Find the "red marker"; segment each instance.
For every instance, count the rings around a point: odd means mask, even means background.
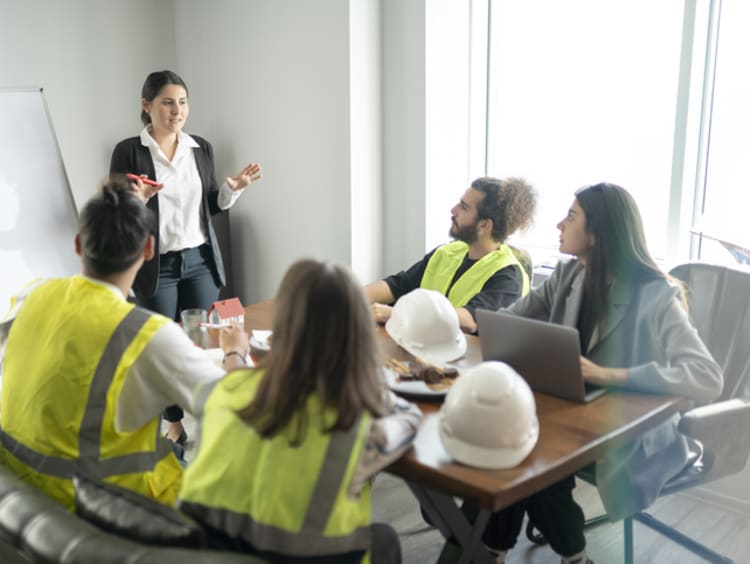
[[[160,185],[159,183],[153,180],[147,178],[141,177],[135,174],[129,173],[128,172],[125,176],[131,180],[135,181],[139,180],[145,184],[156,187]]]

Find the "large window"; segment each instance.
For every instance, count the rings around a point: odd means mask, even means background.
[[[473,11],[487,14],[483,21],[475,16],[472,25],[475,46],[485,24],[485,53],[473,48],[485,63],[485,75],[472,80],[475,92],[484,89],[485,130],[480,132],[484,142],[484,173],[498,177],[523,176],[533,183],[540,193],[540,207],[534,227],[516,241],[534,252],[535,260],[555,253],[558,239],[557,222],[564,216],[577,188],[601,181],[618,183],[634,194],[643,215],[649,246],[655,257],[669,264],[694,257],[733,262],[732,256],[717,243],[689,244],[694,220],[702,225],[718,224],[735,239],[741,235],[742,218],[750,203],[750,190],[743,187],[740,173],[750,151],[750,81],[742,64],[750,45],[745,30],[750,22],[750,4],[743,0],[680,0],[615,2],[596,0],[473,0]]]
[[[747,171],[750,158],[750,77],[747,71],[747,55],[750,51],[750,37],[747,32],[750,21],[750,4],[745,0],[724,0],[721,4],[715,62],[715,79],[713,83],[710,118],[710,133],[707,150],[704,200],[699,204],[697,227],[712,238],[703,238],[697,250],[699,258],[721,262],[730,256],[725,247],[718,243],[716,239],[750,250],[750,230],[747,219],[750,208],[750,176]]]
[[[548,247],[557,241],[556,223],[566,214],[576,188],[601,181],[616,182],[629,190],[641,205],[653,254],[664,257],[672,153],[682,25],[682,3],[642,0],[631,2],[603,2],[596,0],[565,2],[539,0],[528,2],[494,2],[491,9],[489,115],[487,168],[490,176],[522,175],[532,182],[540,192],[540,207],[534,228],[525,235],[524,244],[534,247]]]

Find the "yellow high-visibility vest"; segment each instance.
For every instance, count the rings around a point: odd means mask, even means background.
[[[166,503],[174,503],[182,475],[182,468],[166,442],[160,435],[160,419],[158,415],[138,430],[119,434],[114,426],[116,402],[128,371],[160,326],[170,321],[166,317],[135,307],[116,296],[109,288],[81,276],[50,280],[32,291],[24,301],[10,329],[4,360],[2,391],[0,402],[0,461],[25,480],[71,509],[75,506],[72,476],[77,472],[133,490]]]
[[[261,437],[254,429],[238,417],[237,411],[248,405],[254,396],[263,374],[262,370],[248,369],[231,372],[214,387],[205,404],[199,454],[187,468],[179,496],[181,509],[231,537],[242,539],[258,550],[293,556],[323,556],[361,550],[366,551],[362,561],[369,561],[371,506],[369,483],[357,497],[349,497],[347,491],[369,431],[372,418],[367,412],[348,432],[323,432],[335,418],[336,412],[329,408],[322,409],[317,396],[312,393],[303,407],[307,416],[306,434],[300,445],[290,445],[296,425],[296,418],[281,432],[270,438]]]
[[[522,276],[522,289],[521,296],[525,296],[529,290],[529,277],[511,250],[506,244],[502,244],[495,250],[482,257],[465,272],[448,291],[449,285],[468,252],[468,245],[462,241],[455,241],[437,248],[430,258],[426,267],[420,284],[421,288],[436,290],[447,296],[452,305],[457,308],[465,306],[473,297],[479,293],[484,285],[495,273],[504,268],[514,265],[518,266]]]

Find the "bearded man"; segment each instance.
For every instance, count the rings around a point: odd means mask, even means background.
[[[419,287],[436,290],[445,295],[456,309],[461,327],[466,333],[475,333],[477,328],[473,313],[477,309],[495,310],[509,305],[529,291],[529,276],[514,252],[505,242],[508,237],[531,223],[536,206],[536,191],[521,178],[498,179],[489,177],[475,179],[451,211],[452,224],[449,233],[455,241],[437,247],[408,269],[368,285],[363,289],[372,304],[373,313],[378,323],[384,323],[390,318],[392,306],[401,296]]]

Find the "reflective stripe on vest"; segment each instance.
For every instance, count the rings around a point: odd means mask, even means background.
[[[40,473],[62,478],[70,479],[76,471],[82,471],[91,477],[100,479],[116,474],[139,473],[152,470],[157,463],[171,452],[167,442],[160,440],[156,441],[156,451],[131,453],[100,460],[101,433],[106,405],[106,396],[114,378],[115,372],[124,352],[131,343],[127,336],[138,332],[153,314],[134,307],[119,324],[110,338],[96,368],[79,432],[78,440],[79,459],[74,459],[50,456],[39,453],[19,442],[0,429],[0,441],[5,449],[22,462]]]
[[[356,499],[349,497],[346,491],[360,457],[372,419],[366,411],[348,431],[324,432],[325,428],[333,422],[336,413],[330,409],[322,409],[316,396],[309,397],[303,407],[308,415],[306,433],[300,445],[290,446],[288,440],[292,435],[296,420],[274,437],[262,438],[236,414],[253,399],[263,373],[260,369],[231,372],[218,384],[205,405],[201,448],[196,459],[188,466],[180,494],[180,507],[202,521],[234,538],[242,539],[258,550],[293,556],[318,556],[370,549],[370,490],[367,486]],[[228,444],[234,449],[232,459],[223,458]],[[301,480],[293,479],[298,472]]]
[[[455,241],[436,249],[427,264],[420,285],[423,288],[436,290],[447,296],[452,305],[457,308],[465,306],[473,297],[480,293],[485,283],[497,272],[509,266],[517,266],[522,276],[522,285],[521,296],[527,295],[529,288],[529,277],[509,247],[502,243],[496,250],[489,253],[478,260],[458,278],[449,291],[450,284],[468,252],[468,245],[462,241]]]
[[[323,466],[320,472],[300,531],[294,532],[256,521],[249,515],[225,509],[210,507],[182,500],[181,508],[209,524],[222,523],[222,528],[226,531],[236,531],[238,536],[258,550],[301,556],[338,554],[359,550],[367,551],[371,547],[370,525],[357,528],[346,536],[326,537],[321,535],[331,514],[338,491],[346,472],[346,462],[354,446],[360,425],[354,425],[352,429],[345,433],[335,433],[329,443]]]

